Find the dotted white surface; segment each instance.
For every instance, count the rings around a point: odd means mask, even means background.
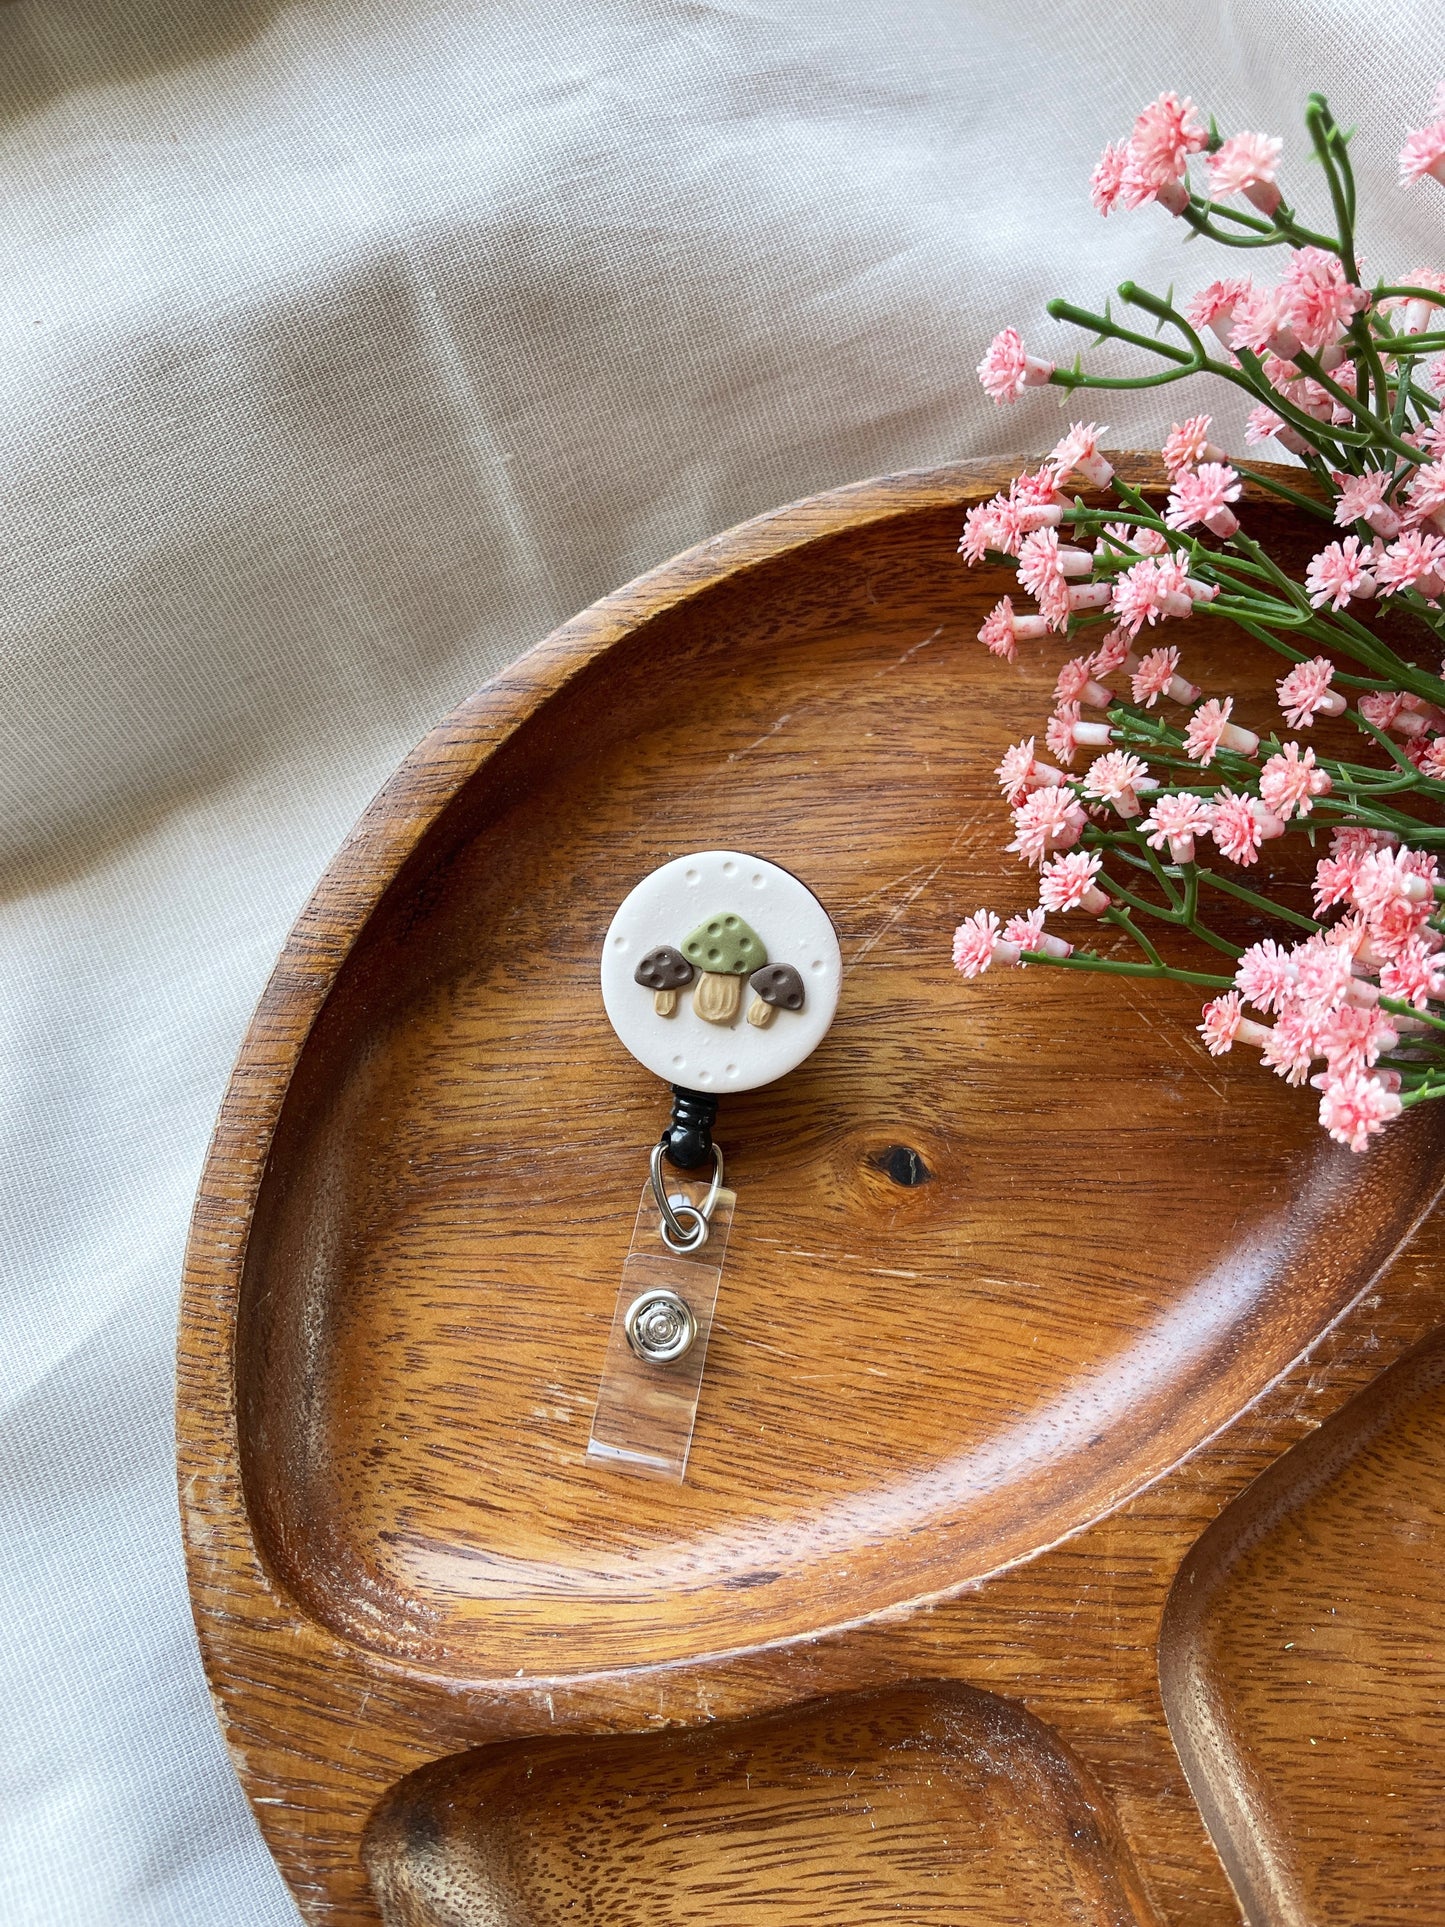
[[[669,1082],[719,1094],[756,1088],[779,1079],[803,1061],[824,1037],[835,1015],[841,983],[841,955],[832,923],[818,899],[791,873],[763,859],[736,851],[705,851],[677,858],[642,879],[621,905],[605,938],[601,966],[602,995],[609,1019],[625,1047],[652,1072]],[[634,971],[648,952],[663,943],[681,951],[685,939],[706,919],[740,915],[763,942],[769,963],[793,964],[803,980],[805,1001],[800,1012],[778,1008],[765,1028],[746,1021],[754,993],[744,978],[740,1008],[731,1024],[719,1025],[700,1018],[693,1009],[693,984],[680,991],[672,1017],[657,1014],[652,992],[634,980]]]

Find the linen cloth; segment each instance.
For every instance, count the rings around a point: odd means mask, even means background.
[[[0,660],[3,664],[3,1213],[0,1246],[0,1917],[11,1927],[280,1927],[297,1916],[253,1825],[211,1717],[185,1598],[172,1470],[172,1358],[178,1274],[191,1196],[235,1048],[284,933],[340,837],[404,751],[456,700],[579,607],[674,551],[745,516],[834,483],[963,454],[1049,446],[1068,420],[1053,393],[995,412],[971,373],[987,338],[1015,318],[1042,353],[1072,340],[1041,317],[1050,292],[1096,301],[1123,275],[1188,292],[1225,268],[1157,209],[1100,222],[1086,202],[1093,157],[1165,85],[1192,92],[1230,128],[1283,132],[1290,197],[1318,201],[1298,109],[1316,84],[1353,123],[1371,269],[1442,265],[1442,189],[1396,190],[1393,155],[1445,64],[1438,3],[1143,4],[1143,0],[577,0],[312,0],[29,0],[0,8]],[[1091,405],[1124,444],[1155,437],[1190,399],[1178,389]]]

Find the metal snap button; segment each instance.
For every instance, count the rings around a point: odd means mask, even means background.
[[[691,1309],[680,1295],[668,1289],[658,1288],[644,1293],[633,1302],[625,1315],[624,1327],[629,1345],[636,1355],[649,1363],[662,1364],[677,1361],[689,1351],[697,1336],[697,1324]]]

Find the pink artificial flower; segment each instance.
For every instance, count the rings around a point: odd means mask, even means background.
[[[1277,413],[1263,404],[1258,404],[1250,412],[1246,422],[1245,437],[1247,445],[1255,446],[1271,440],[1277,440],[1290,451],[1301,456],[1308,451],[1309,445],[1297,430],[1285,423]]]
[[[1101,858],[1097,852],[1072,851],[1068,854],[1051,858],[1040,870],[1040,904],[1045,910],[1062,911],[1081,909],[1087,914],[1098,916],[1110,907],[1110,899],[1094,881],[1101,867]]]
[[[1079,422],[1073,424],[1051,453],[1050,459],[1057,467],[1059,475],[1064,478],[1073,475],[1088,486],[1105,487],[1115,473],[1113,467],[1099,451],[1098,440],[1107,431],[1102,425]]]
[[[1204,1021],[1197,1027],[1211,1055],[1218,1056],[1227,1053],[1236,1041],[1246,1043],[1262,1050],[1268,1043],[1271,1035],[1270,1028],[1242,1015],[1238,991],[1231,991],[1216,998],[1203,1007],[1202,1016]]]
[[[1416,468],[1407,485],[1408,518],[1414,525],[1427,520],[1435,521],[1438,526],[1445,526],[1445,461],[1435,461]]]
[[[1051,716],[1045,732],[1045,739],[1048,750],[1065,770],[1072,769],[1077,746],[1074,730],[1080,719],[1081,705],[1077,702],[1061,703]]]
[[[1176,475],[1166,509],[1165,520],[1169,527],[1183,531],[1198,522],[1219,537],[1230,537],[1239,527],[1238,518],[1228,505],[1239,498],[1242,484],[1237,471],[1226,463],[1206,462],[1192,470],[1185,470]]]
[[[1438,325],[1439,307],[1422,294],[1393,296],[1380,303],[1381,311],[1403,312],[1398,331],[1408,336],[1431,331]],[[1419,267],[1396,279],[1414,289],[1428,290],[1438,295],[1445,294],[1445,276],[1433,269]]]
[[[1016,806],[1027,795],[1036,789],[1061,785],[1065,780],[1062,772],[1049,765],[1039,762],[1035,755],[1035,739],[1031,737],[1025,742],[1011,746],[1006,752],[995,773],[1010,807]]]
[[[1224,462],[1225,456],[1207,437],[1213,418],[1205,413],[1190,418],[1183,423],[1174,423],[1164,441],[1161,452],[1165,467],[1172,481],[1183,471],[1193,468],[1203,462]]]
[[[1252,284],[1248,291],[1240,296],[1234,305],[1229,345],[1235,352],[1244,349],[1260,355],[1272,347],[1276,353],[1290,353],[1298,345],[1283,319],[1283,294],[1281,289],[1256,288]]]
[[[1147,180],[1131,156],[1125,177],[1123,195],[1124,204],[1132,209],[1153,201],[1175,217],[1181,214],[1190,206],[1191,192],[1186,178],[1171,179],[1155,186]]]
[[[1311,1064],[1320,1053],[1319,1042],[1321,1026],[1319,1020],[1292,1000],[1283,1005],[1262,1052],[1262,1062],[1293,1086],[1302,1085],[1309,1073]]]
[[[1062,602],[1066,611],[1066,580],[1059,560],[1060,546],[1057,532],[1050,527],[1031,532],[1024,538],[1019,554],[1018,578],[1020,585],[1038,599],[1042,613],[1052,626],[1060,626],[1052,618],[1056,615],[1058,605]]]
[[[1171,559],[1162,562],[1147,557],[1115,576],[1109,605],[1120,627],[1133,637],[1146,622],[1151,625],[1162,618],[1184,618],[1192,614],[1196,590],[1205,591],[1206,585],[1193,583],[1188,577],[1184,565]],[[1199,599],[1211,599],[1216,590],[1208,590]]]
[[[1016,401],[1027,386],[1046,385],[1054,371],[1054,364],[1028,355],[1017,330],[1009,326],[994,338],[977,369],[981,383],[989,397],[999,404]]]
[[[1290,741],[1264,764],[1260,774],[1260,796],[1267,807],[1286,822],[1296,814],[1301,818],[1311,813],[1314,798],[1330,794],[1333,786],[1329,773],[1316,767],[1313,748],[1305,748],[1302,754],[1299,743]]]
[[[1024,586],[1034,593],[1038,593],[1034,576],[1042,580],[1055,573],[1064,578],[1086,577],[1091,574],[1094,560],[1091,552],[1081,548],[1061,545],[1057,531],[1052,527],[1044,527],[1031,532],[1022,542],[1019,558],[1019,577]]]
[[[1317,657],[1295,666],[1277,685],[1279,704],[1289,725],[1296,729],[1312,727],[1313,716],[1320,713],[1337,717],[1348,707],[1346,697],[1330,688],[1335,669],[1333,662],[1326,657]]]
[[[1222,347],[1228,348],[1234,308],[1238,301],[1252,289],[1252,282],[1246,277],[1215,281],[1190,300],[1185,309],[1186,317],[1196,329],[1210,328]]]
[[[1258,749],[1259,739],[1256,734],[1230,722],[1233,706],[1233,697],[1222,700],[1212,699],[1198,707],[1191,716],[1187,727],[1184,747],[1187,758],[1207,767],[1221,748],[1252,757]]]
[[[1090,575],[1093,568],[1093,556],[1088,550],[1060,546],[1056,529],[1049,527],[1036,530],[1025,537],[1020,548],[1018,572],[1020,584],[1038,598],[1041,613],[1051,629],[1060,630],[1066,628],[1071,611],[1080,607],[1101,606],[1111,592],[1108,584],[1082,585],[1086,593],[1082,594],[1070,587],[1068,578]],[[1102,598],[1094,592],[1096,588],[1104,591]]]
[[[1312,606],[1319,607],[1327,603],[1336,611],[1352,601],[1373,599],[1377,589],[1376,579],[1364,565],[1372,558],[1369,549],[1362,552],[1359,537],[1351,533],[1341,542],[1330,543],[1312,558],[1306,576],[1306,586]]]
[[[1120,750],[1112,750],[1098,757],[1091,766],[1084,780],[1083,793],[1101,802],[1113,805],[1120,817],[1129,819],[1139,816],[1141,809],[1137,796],[1140,789],[1157,787],[1145,762],[1134,754]]]
[[[1202,691],[1176,672],[1180,654],[1176,646],[1156,648],[1145,654],[1131,678],[1131,693],[1135,703],[1150,709],[1162,695],[1186,706],[1198,701]]]
[[[1209,135],[1195,117],[1194,103],[1187,97],[1182,100],[1172,93],[1165,93],[1143,110],[1137,118],[1129,142],[1129,165],[1139,181],[1156,190],[1184,176],[1189,155],[1207,148]]]
[[[1315,355],[1338,340],[1358,311],[1369,305],[1369,294],[1348,280],[1339,256],[1311,245],[1294,250],[1279,289],[1281,323],[1294,335],[1299,347]],[[1293,353],[1293,348],[1276,351]]]
[[[1410,135],[1399,153],[1399,179],[1402,186],[1410,186],[1428,176],[1445,183],[1445,117]]]
[[[1021,513],[1059,503],[1064,495],[1059,471],[1051,461],[1044,461],[1036,471],[1025,471],[1016,476],[1010,486],[1010,497],[1020,508]]]
[[[1137,667],[1137,658],[1133,657],[1129,635],[1122,629],[1116,626],[1107,632],[1093,656],[1093,667],[1095,675],[1101,678],[1123,668],[1131,672]]]
[[[1093,678],[1091,656],[1072,658],[1059,672],[1054,691],[1054,699],[1057,704],[1085,704],[1096,708],[1107,709],[1114,700],[1112,692]]]
[[[1432,856],[1400,847],[1371,848],[1358,862],[1352,895],[1356,907],[1373,920],[1390,902],[1401,901],[1416,906],[1422,918],[1433,908],[1436,864]]]
[[[1445,781],[1445,736],[1437,736],[1424,746],[1416,765],[1425,776],[1436,781]]]
[[[1202,1015],[1203,1021],[1196,1027],[1204,1039],[1209,1053],[1214,1056],[1222,1055],[1231,1049],[1242,1020],[1241,1001],[1237,992],[1232,991],[1215,999],[1203,1006]]]
[[[983,560],[989,551],[1016,556],[1024,534],[1020,515],[1013,501],[997,494],[992,500],[975,505],[967,511],[963,533],[957,550],[971,566]]]
[[[1063,786],[1046,786],[1030,792],[1011,814],[1016,837],[1005,847],[1030,865],[1037,865],[1054,852],[1068,849],[1078,842],[1087,822],[1085,812],[1070,788]]]
[[[1400,692],[1368,692],[1359,698],[1357,707],[1362,718],[1376,729],[1395,733],[1405,738],[1425,734],[1430,726],[1426,718],[1408,706],[1406,696]]]
[[[1111,213],[1118,203],[1124,186],[1129,159],[1128,143],[1106,144],[1089,180],[1091,199],[1096,211],[1105,216]]]
[[[1071,768],[1074,748],[1081,747],[1107,748],[1112,741],[1113,731],[1107,721],[1094,722],[1080,720],[1081,703],[1067,700],[1058,705],[1046,730],[1046,743],[1065,768]]]
[[[1195,837],[1208,833],[1210,824],[1210,805],[1202,797],[1186,792],[1161,796],[1155,801],[1143,827],[1148,832],[1146,840],[1151,847],[1158,850],[1168,843],[1172,862],[1179,864],[1195,862]]]
[[[981,908],[956,928],[953,939],[952,958],[954,966],[965,978],[974,979],[988,969],[994,961],[1016,961],[1017,953],[1012,957],[998,956],[998,952],[1012,947],[999,944],[999,918],[992,912]]]
[[[1254,797],[1223,788],[1214,795],[1210,816],[1210,834],[1222,855],[1243,867],[1256,863],[1262,841],[1284,834],[1285,826],[1280,818]]]
[[[1230,137],[1206,162],[1212,197],[1222,199],[1241,192],[1264,214],[1271,216],[1280,203],[1281,195],[1275,183],[1277,168],[1283,145],[1281,138],[1244,132]]]
[[[1417,1010],[1425,1010],[1429,1002],[1445,997],[1445,977],[1438,956],[1428,952],[1420,942],[1403,946],[1380,971],[1380,992],[1393,1000],[1407,1003]]]
[[[1400,517],[1383,498],[1394,477],[1387,471],[1367,470],[1356,476],[1346,476],[1336,471],[1333,478],[1340,487],[1340,495],[1333,514],[1336,524],[1347,528],[1359,520],[1364,520],[1374,533],[1388,541],[1400,531]]]
[[[1436,933],[1427,928],[1433,901],[1421,904],[1398,897],[1387,900],[1369,914],[1367,928],[1370,953],[1379,963],[1396,960],[1409,951],[1420,948],[1432,951],[1437,948]]]
[[[1364,829],[1342,828],[1332,832],[1329,856],[1317,862],[1314,893],[1317,910],[1321,913],[1339,903],[1352,901],[1362,865],[1367,856],[1379,846],[1375,832]]]
[[[1321,1039],[1329,1072],[1336,1076],[1373,1067],[1382,1052],[1393,1050],[1399,1042],[1399,1034],[1386,1014],[1377,1009],[1369,1009],[1346,1005],[1336,1011]]]
[[[1235,984],[1245,999],[1265,1013],[1283,1009],[1287,999],[1293,995],[1298,972],[1291,956],[1275,940],[1265,939],[1245,949],[1236,966]]]
[[[1412,588],[1431,601],[1445,593],[1445,538],[1416,529],[1404,532],[1384,549],[1374,564],[1374,572],[1382,592],[1389,594]]]
[[[1358,1072],[1350,1072],[1337,1077],[1327,1075],[1319,1109],[1319,1121],[1333,1139],[1359,1154],[1367,1149],[1369,1138],[1399,1116],[1403,1107],[1401,1098],[1375,1076]]]
[[[1033,640],[1042,638],[1049,630],[1044,616],[1032,614],[1016,615],[1010,597],[1004,596],[993,608],[978,632],[978,637],[992,653],[1011,662],[1016,660],[1018,639]]]
[[[1019,952],[1041,952],[1056,959],[1072,954],[1073,946],[1063,939],[1045,931],[1043,927],[1045,911],[1040,907],[1014,917],[1003,927],[1003,941],[1017,948]],[[1022,965],[1025,961],[1021,955],[1019,960]]]
[[[1371,938],[1368,920],[1356,909],[1351,909],[1333,925],[1323,931],[1325,941],[1333,945],[1345,947],[1352,960],[1368,970],[1376,970],[1385,959],[1377,950]]]
[[[1347,1000],[1354,982],[1353,961],[1346,947],[1331,944],[1321,935],[1316,935],[1295,946],[1292,953],[1297,973],[1294,998],[1300,1007],[1323,1021]]]

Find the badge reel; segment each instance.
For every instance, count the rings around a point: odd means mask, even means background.
[[[773,1083],[805,1060],[823,1039],[836,1013],[842,962],[832,922],[818,900],[791,872],[739,851],[707,851],[678,858],[645,877],[621,904],[606,935],[600,967],[605,1010],[624,1047],[672,1088],[672,1118],[653,1149],[609,1334],[588,1454],[593,1461],[641,1476],[678,1482],[684,1475],[737,1194],[724,1185],[724,1156],[711,1131],[723,1097]]]

